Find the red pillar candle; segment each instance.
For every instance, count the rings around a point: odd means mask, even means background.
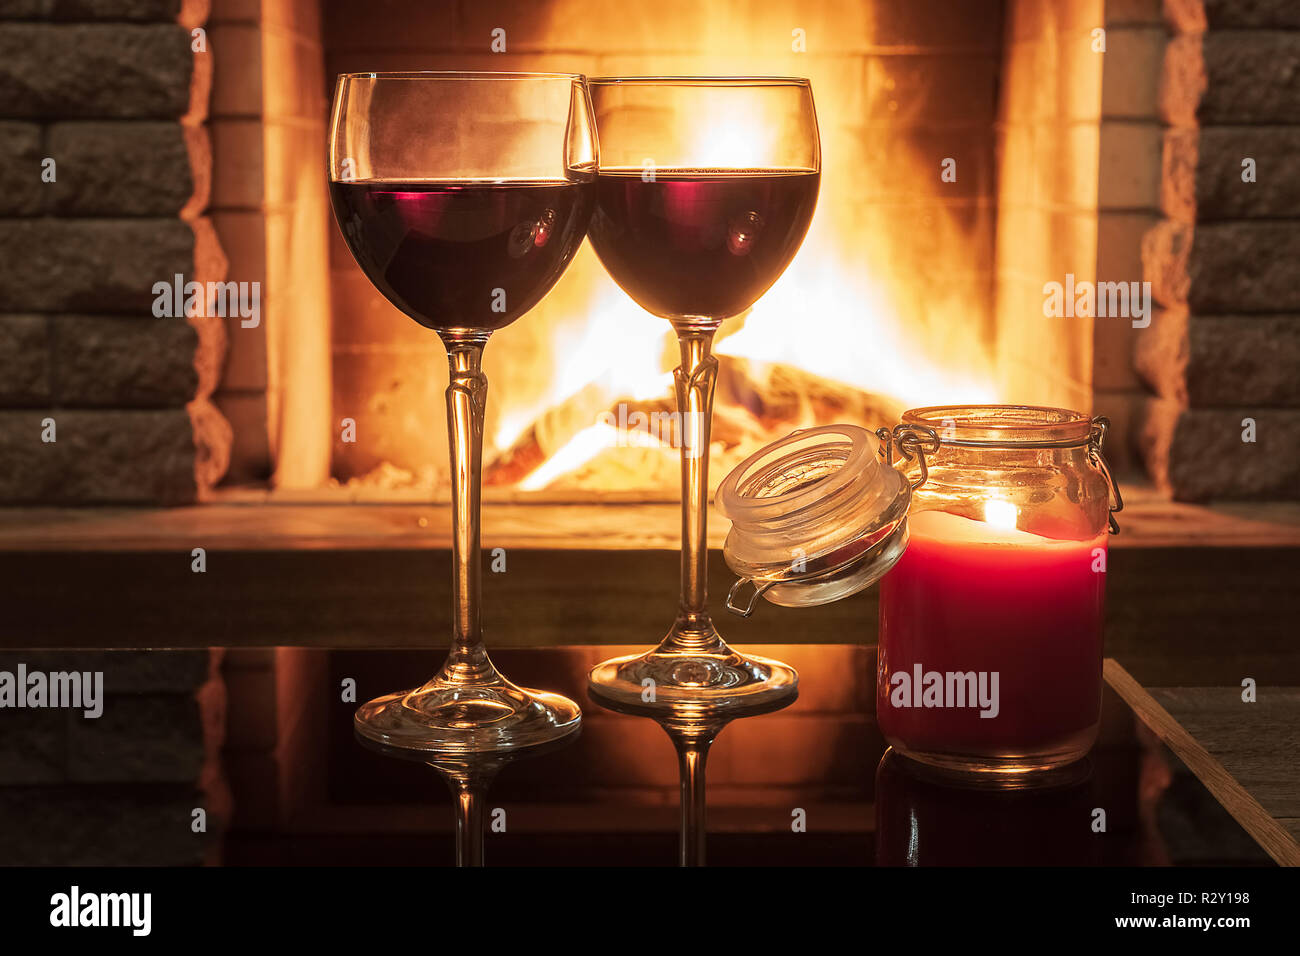
[[[1016,770],[1043,769],[1082,757],[1095,740],[1101,698],[1102,628],[1106,534],[1083,540],[1049,538],[1016,528],[1017,509],[1013,503],[993,498],[984,502],[985,521],[940,511],[924,511],[911,516],[908,550],[882,581],[876,708],[882,733],[896,749],[916,759],[956,769]]]

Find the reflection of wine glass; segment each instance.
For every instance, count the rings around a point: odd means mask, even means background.
[[[480,500],[481,456],[487,381],[481,369],[482,350],[491,332],[508,324],[533,307],[557,281],[583,239],[593,203],[595,144],[584,78],[563,74],[423,73],[365,73],[340,76],[334,98],[329,161],[331,195],[336,218],[356,260],[375,287],[411,318],[438,333],[448,352],[451,382],[446,392],[453,496],[453,622],[451,651],[439,674],[419,688],[384,696],[359,707],[354,721],[359,734],[389,745],[439,753],[467,753],[529,746],[574,732],[581,721],[578,705],[562,696],[516,687],[499,674],[488,658],[480,627]]]
[[[809,81],[780,78],[601,78],[589,82],[601,147],[596,206],[589,236],[610,276],[643,308],[672,322],[679,341],[681,365],[676,371],[676,392],[681,421],[683,536],[680,609],[673,627],[654,651],[601,663],[589,674],[592,691],[605,699],[671,705],[686,701],[718,711],[794,695],[798,674],[786,664],[736,653],[719,637],[706,609],[706,508],[710,420],[718,364],[709,347],[721,322],[746,310],[776,281],[797,251],[811,220],[819,189],[819,139]]]
[[[488,790],[502,768],[515,761],[552,753],[567,746],[578,738],[576,732],[541,744],[507,750],[455,753],[422,752],[405,746],[394,746],[382,743],[362,733],[358,730],[357,738],[366,747],[386,756],[426,763],[437,771],[447,784],[456,803],[455,835],[456,865],[460,867],[478,867],[484,865],[484,811]]]
[[[677,701],[667,704],[629,701],[603,697],[600,688],[593,683],[589,692],[596,703],[612,711],[653,719],[667,732],[678,755],[680,790],[680,827],[679,864],[684,867],[704,866],[706,854],[706,785],[705,768],[710,747],[724,728],[733,720],[779,711],[795,701],[797,689],[786,695],[768,695],[766,700],[736,704],[720,709],[707,704]]]

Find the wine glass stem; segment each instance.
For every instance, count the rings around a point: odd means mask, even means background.
[[[710,349],[716,327],[679,327],[678,332],[681,363],[675,374],[677,400],[681,421],[682,533],[680,609],[677,624],[670,638],[679,649],[699,650],[718,642],[707,613],[707,579],[708,563],[707,538],[708,463],[712,408],[718,364]]]
[[[449,782],[457,803],[456,814],[456,866],[461,867],[480,867],[484,865],[484,843],[483,810],[486,793],[486,784],[472,779]]]
[[[483,642],[480,619],[481,581],[480,541],[481,467],[487,380],[481,369],[482,352],[488,334],[443,333],[448,353],[450,380],[446,393],[452,489],[453,628],[451,653],[443,667],[443,678],[460,683],[483,682],[496,677]]]
[[[704,866],[706,851],[706,784],[705,769],[711,738],[706,738],[688,743],[676,739],[679,761],[680,785],[680,833],[679,862],[682,867]]]

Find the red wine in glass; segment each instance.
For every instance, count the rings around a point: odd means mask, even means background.
[[[536,305],[560,277],[584,237],[593,204],[594,185],[591,181],[450,183],[373,181],[357,182],[338,181],[329,184],[335,214],[354,257],[372,283],[398,308],[427,328],[492,331],[504,327]]]
[[[597,179],[597,200],[589,231],[593,245],[606,269],[637,303],[659,317],[706,316],[717,319],[735,316],[750,307],[782,274],[802,242],[816,206],[820,174],[804,170],[655,170],[653,180],[641,170],[600,170]]]

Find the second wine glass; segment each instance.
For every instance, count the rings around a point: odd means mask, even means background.
[[[610,77],[589,80],[600,149],[596,204],[589,235],[601,262],[624,291],[648,311],[670,321],[677,333],[681,362],[675,373],[681,442],[682,514],[681,594],[678,614],[666,637],[650,652],[606,661],[589,673],[589,689],[596,697],[622,704],[658,704],[667,710],[684,702],[716,714],[795,697],[798,673],[781,662],[734,652],[717,633],[707,609],[707,510],[710,425],[718,365],[710,346],[720,323],[747,310],[780,277],[802,243],[815,209],[820,177],[819,138],[811,88],[807,79],[763,77]]]

